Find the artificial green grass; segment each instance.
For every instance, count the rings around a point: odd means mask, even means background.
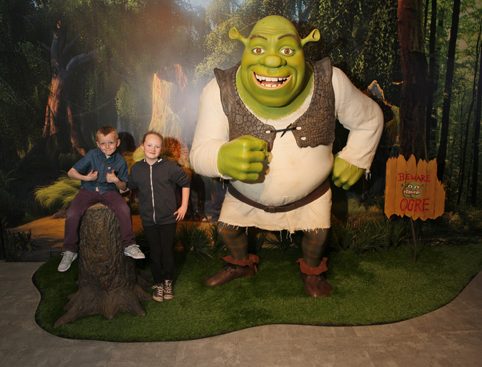
[[[125,313],[117,315],[113,320],[107,320],[100,316],[87,317],[57,328],[53,327],[54,322],[62,315],[67,296],[76,290],[75,280],[77,276],[76,262],[68,273],[58,273],[56,269],[59,259],[53,258],[41,266],[34,276],[34,281],[43,296],[36,313],[37,323],[50,333],[63,337],[115,341],[153,341],[186,340],[212,336],[258,325],[275,324],[344,325],[362,325],[394,322],[418,316],[436,309],[452,300],[482,268],[482,243],[430,246],[419,249],[417,261],[413,260],[411,247],[402,247],[361,254],[344,251],[331,254],[327,277],[334,288],[331,298],[312,299],[304,295],[297,265],[295,261],[299,254],[299,249],[280,250],[264,249],[259,254],[262,260],[257,275],[251,278],[235,280],[223,286],[211,289],[204,286],[202,280],[221,268],[221,261],[217,259],[207,259],[189,255],[180,266],[180,273],[175,286],[175,300],[159,303],[151,301],[143,303],[147,316],[140,317]]]

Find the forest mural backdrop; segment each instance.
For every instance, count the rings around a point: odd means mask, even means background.
[[[303,36],[316,26],[322,33],[322,42],[307,46],[307,55],[312,61],[328,56],[361,88],[378,100],[385,113],[385,132],[373,170],[372,183],[373,195],[383,195],[383,189],[376,189],[376,180],[383,180],[385,159],[390,155],[415,153],[418,158],[438,158],[439,174],[447,190],[447,208],[452,209],[481,205],[480,191],[479,158],[481,102],[481,54],[482,8],[480,0],[374,0],[370,1],[356,0],[245,0],[179,1],[153,0],[5,0],[0,3],[0,21],[2,32],[0,44],[0,215],[3,229],[56,211],[64,204],[60,202],[40,203],[34,200],[35,189],[56,182],[86,150],[94,147],[94,133],[99,126],[112,125],[133,138],[133,150],[144,132],[151,127],[180,143],[178,157],[183,165],[188,165],[187,155],[196,120],[197,100],[203,85],[213,76],[212,69],[232,66],[240,60],[241,46],[227,38],[228,30],[234,25],[245,35],[259,18],[272,14],[284,15],[295,23]],[[77,187],[70,185],[63,196],[68,197]]]

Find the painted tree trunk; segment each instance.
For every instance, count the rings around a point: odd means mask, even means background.
[[[50,61],[52,72],[49,95],[46,108],[43,131],[43,137],[46,138],[49,146],[49,155],[51,159],[57,159],[58,153],[75,152],[81,155],[85,155],[85,150],[82,146],[82,141],[77,123],[73,118],[72,107],[70,104],[70,88],[72,88],[71,78],[72,74],[78,70],[80,66],[93,59],[95,52],[83,53],[77,55],[73,57],[66,57],[70,49],[66,43],[66,33],[61,21],[57,21],[54,31],[50,51]]]
[[[45,114],[44,124],[43,131],[43,137],[46,137],[54,135],[58,132],[57,124],[57,120],[59,117],[59,108],[64,82],[60,75],[54,75],[51,80],[50,87],[50,91],[47,103]]]
[[[189,166],[189,154],[185,139],[186,132],[182,128],[186,122],[193,119],[188,115],[192,112],[191,104],[188,101],[188,96],[187,89],[188,81],[181,65],[176,64],[164,67],[161,71],[154,73],[152,81],[152,111],[151,120],[148,127],[148,131],[155,131],[159,133],[164,137],[162,154],[175,160],[181,165],[187,167]],[[142,149],[138,148],[133,155],[135,160],[139,160],[144,157]]]
[[[427,64],[424,52],[424,40],[422,28],[423,8],[421,0],[398,0],[398,35],[400,47],[401,64],[403,79],[402,92],[400,110],[400,142],[401,152],[407,159],[412,153],[418,158],[426,158],[426,135],[425,131],[427,86]]]
[[[146,313],[139,302],[150,299],[149,294],[145,292],[138,283],[135,269],[134,260],[124,255],[121,241],[118,221],[113,212],[102,204],[96,204],[87,210],[82,220],[80,228],[79,257],[79,268],[78,291],[71,296],[69,301],[65,307],[66,313],[56,321],[55,326],[63,325],[82,317],[99,314],[110,320],[119,312],[129,312],[135,315],[142,316]]]
[[[482,47],[480,47],[479,52],[480,52],[479,59],[479,73],[476,109],[474,123],[473,157],[472,180],[471,200],[471,204],[475,206],[477,203],[478,171],[479,169],[479,147],[480,129],[482,109]]]
[[[431,16],[430,25],[429,48],[428,86],[427,84],[428,91],[427,96],[426,119],[426,143],[429,157],[435,148],[434,146],[435,132],[437,121],[436,114],[433,107],[435,94],[436,94],[438,86],[438,71],[439,69],[437,59],[436,39],[437,35],[437,0],[431,0]]]
[[[479,28],[476,49],[477,53],[475,57],[474,73],[471,99],[467,113],[462,112],[460,120],[462,122],[466,114],[466,123],[462,133],[461,134],[461,142],[462,152],[460,156],[460,160],[458,180],[458,184],[457,205],[459,205],[461,201],[466,175],[466,161],[468,160],[467,164],[470,164],[470,157],[466,158],[470,137],[470,131],[473,107],[477,97],[477,80],[479,69],[479,65],[482,60],[480,60],[480,43],[482,31],[482,22]],[[467,179],[467,198],[466,202],[469,203],[469,197],[470,179]],[[480,126],[480,115],[479,119],[474,121]],[[479,92],[480,90],[480,75],[479,77]],[[467,175],[470,176],[470,166]]]
[[[447,68],[445,78],[442,119],[441,131],[440,136],[440,141],[437,159],[438,165],[438,171],[439,179],[443,181],[445,171],[447,151],[450,114],[452,91],[452,86],[455,64],[455,54],[459,20],[460,8],[460,0],[454,0],[453,5],[452,19],[449,44],[447,58]]]

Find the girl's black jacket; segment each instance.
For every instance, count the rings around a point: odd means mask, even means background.
[[[189,187],[191,181],[182,168],[174,161],[161,158],[151,166],[144,160],[138,162],[133,165],[128,180],[128,187],[133,190],[136,190],[138,194],[140,216],[144,226],[160,225],[175,223],[176,221],[174,213],[178,208],[176,197],[176,187]]]

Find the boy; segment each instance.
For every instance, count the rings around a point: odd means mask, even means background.
[[[116,129],[107,126],[99,129],[96,133],[96,140],[97,148],[91,150],[72,167],[67,173],[70,178],[81,180],[81,187],[79,192],[74,198],[67,211],[65,223],[64,254],[58,268],[58,272],[66,272],[70,267],[72,262],[77,258],[78,246],[78,230],[82,216],[89,207],[97,203],[102,203],[114,212],[119,222],[122,242],[124,246],[124,254],[135,259],[141,259],[146,258],[135,242],[135,237],[132,231],[132,227],[129,207],[118,191],[125,191],[128,174],[127,164],[124,159],[116,150],[120,143]]]

